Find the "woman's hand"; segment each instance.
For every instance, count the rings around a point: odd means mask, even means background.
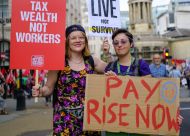
[[[40,86],[41,85],[36,85],[32,87],[32,96],[35,97],[41,97],[42,95],[42,90]]]
[[[116,76],[118,75],[114,72],[112,71],[108,71],[104,74],[107,76]]]
[[[110,45],[108,41],[108,38],[105,38],[103,41],[102,47],[104,52],[107,53],[109,53]]]
[[[181,125],[184,118],[180,115],[179,115],[177,119],[179,127]]]

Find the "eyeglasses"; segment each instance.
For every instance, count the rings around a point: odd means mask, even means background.
[[[120,41],[113,41],[113,43],[111,43],[115,46],[118,46],[119,44],[119,42],[122,46],[129,42],[128,40],[122,40]]]
[[[85,41],[85,37],[83,36],[76,37],[74,36],[75,37],[70,37],[70,40],[76,41],[78,39],[80,41]]]

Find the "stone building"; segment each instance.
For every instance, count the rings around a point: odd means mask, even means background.
[[[11,23],[11,0],[1,0],[0,3],[0,67],[5,66],[3,67],[8,67],[9,65],[10,43],[10,39]]]
[[[157,21],[158,23],[157,28],[158,26],[158,32],[162,37],[166,37],[169,43],[169,46],[171,50],[172,60],[176,62],[182,62],[186,60],[186,59],[190,59],[190,28],[189,24],[190,22],[188,18],[190,17],[190,1],[188,0],[178,0],[177,2],[171,1],[168,6],[170,8],[165,12],[164,12],[157,17]]]
[[[81,24],[81,16],[82,18],[81,11],[81,2],[83,1],[79,0],[67,0],[66,3],[66,25],[77,24]]]
[[[142,58],[149,62],[151,62],[152,58],[152,55],[156,53],[162,54],[164,49],[167,48],[169,48],[167,39],[159,37],[154,34],[154,30],[153,25],[151,11],[152,0],[130,0],[128,1],[129,9],[129,19],[130,21],[129,26],[129,30],[134,36],[135,52],[137,56],[137,57]]]

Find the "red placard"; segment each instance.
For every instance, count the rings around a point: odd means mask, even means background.
[[[12,12],[11,35],[11,39],[10,62],[10,69],[36,69],[59,70],[64,68],[65,52],[65,36],[66,14],[66,0],[56,0],[56,2],[52,0],[45,0],[41,1],[37,0],[12,0]]]

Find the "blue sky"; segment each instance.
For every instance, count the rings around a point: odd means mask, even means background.
[[[164,5],[168,4],[170,0],[153,0],[152,5],[154,7],[160,5]],[[125,11],[128,10],[128,0],[120,0],[120,7],[121,11]]]

